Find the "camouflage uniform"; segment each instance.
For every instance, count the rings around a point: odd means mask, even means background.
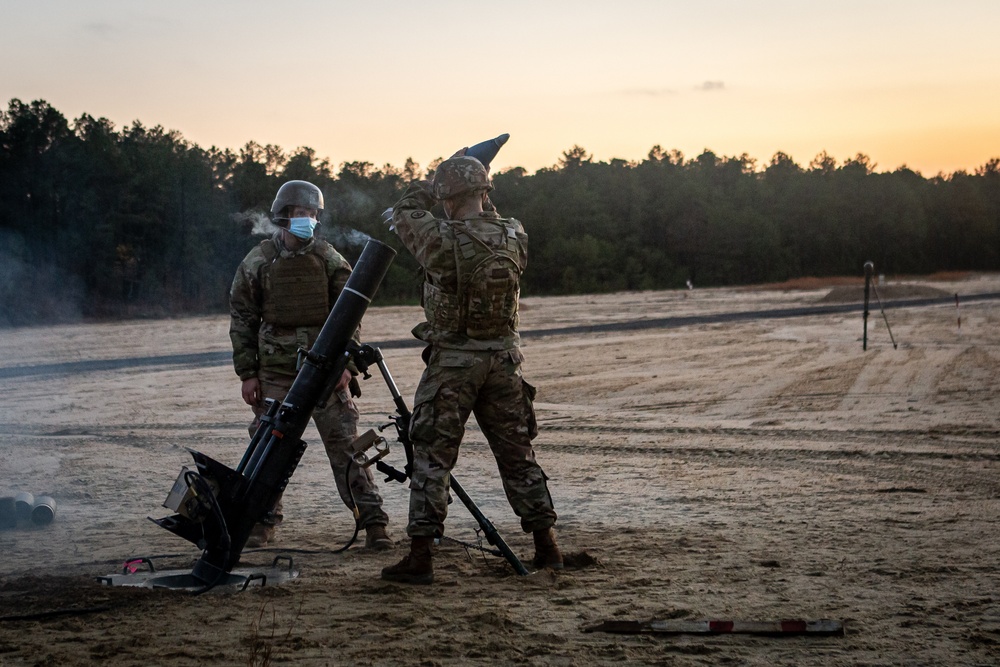
[[[295,379],[298,348],[311,349],[329,312],[347,281],[351,271],[350,265],[328,242],[315,238],[293,253],[283,245],[280,232],[250,251],[237,270],[230,293],[231,321],[230,332],[235,370],[242,381],[258,376],[262,397],[283,400]],[[358,409],[350,398],[333,396],[326,407],[314,410],[313,417],[327,453],[341,499],[350,509],[352,492],[360,513],[361,526],[386,525],[388,520],[372,474],[368,469],[351,466],[350,492],[343,475],[350,457],[346,450],[357,436]],[[264,404],[254,407],[255,419],[249,430],[253,433]],[[280,521],[280,500],[274,511]],[[298,272],[289,272],[288,267],[299,267]],[[292,325],[297,318],[301,325]]]
[[[442,220],[429,213],[435,199],[422,183],[413,183],[393,209],[393,225],[398,236],[425,271],[423,303],[427,320],[413,328],[413,335],[429,344],[423,353],[427,365],[415,394],[410,433],[414,448],[408,532],[412,538],[443,535],[451,471],[455,465],[468,417],[474,413],[496,459],[505,493],[525,533],[547,529],[555,524],[556,515],[541,467],[537,463],[530,441],[538,434],[532,402],[536,390],[522,378],[516,308],[518,295],[516,285],[505,293],[475,296],[487,279],[470,281],[470,263],[483,256],[485,247],[507,251],[517,265],[517,273],[524,269],[527,257],[527,236],[518,220],[502,218],[493,210],[459,221]],[[494,316],[502,310],[501,322],[488,320],[491,309]],[[475,317],[478,309],[485,319]]]

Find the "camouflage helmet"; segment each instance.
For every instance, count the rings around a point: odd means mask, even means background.
[[[306,208],[315,209],[321,212],[325,206],[322,191],[315,185],[303,180],[292,180],[283,184],[279,189],[270,210],[273,218],[277,221],[287,219],[285,212],[286,207],[293,206],[301,206]]]
[[[442,162],[435,171],[432,184],[434,197],[440,200],[447,199],[480,189],[488,191],[493,189],[486,169],[478,159],[470,156],[459,156],[450,158]]]

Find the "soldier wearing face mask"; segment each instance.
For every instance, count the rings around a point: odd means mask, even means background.
[[[265,399],[283,400],[295,380],[298,349],[310,349],[351,273],[351,265],[329,243],[313,235],[325,203],[319,187],[305,181],[288,181],[280,187],[271,208],[272,218],[279,231],[250,251],[237,270],[230,292],[231,323],[230,330],[235,371],[242,382],[242,398],[253,410],[255,418],[249,429],[252,435],[265,408]],[[394,545],[386,531],[387,519],[373,475],[368,469],[350,465],[350,480],[344,479],[350,458],[348,447],[357,437],[358,411],[347,390],[353,372],[346,369],[327,405],[314,411],[313,418],[325,447],[342,501],[351,509],[351,495],[358,508],[360,525],[366,529],[366,547],[375,550],[387,550]],[[260,547],[272,540],[283,517],[281,500],[255,528],[246,546]]]

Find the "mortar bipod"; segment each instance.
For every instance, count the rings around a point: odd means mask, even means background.
[[[389,389],[396,407],[396,415],[390,415],[391,422],[379,429],[383,430],[391,425],[397,430],[397,439],[403,446],[407,461],[404,471],[400,471],[383,460],[384,454],[375,459],[376,469],[386,475],[386,481],[394,480],[403,484],[409,479],[413,464],[413,450],[409,435],[411,412],[402,398],[379,349],[367,344],[351,347],[351,354],[356,366],[366,380],[372,376],[367,371],[373,363],[377,365]],[[482,512],[455,477],[450,475],[450,488],[459,498],[479,525],[486,539],[512,567],[518,575],[528,575],[529,571],[506,543],[493,524]],[[373,444],[379,440],[373,431],[368,439]],[[367,440],[364,435],[354,443]]]

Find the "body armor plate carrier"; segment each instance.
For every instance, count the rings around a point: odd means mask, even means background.
[[[273,240],[267,239],[260,244],[267,261],[262,270],[261,280],[263,295],[262,320],[279,327],[322,326],[330,312],[329,285],[324,259],[317,252],[308,252],[287,257],[280,257]]]
[[[448,222],[454,237],[454,252],[458,278],[458,291],[455,295],[425,280],[423,291],[423,304],[428,322],[436,328],[465,335],[472,339],[485,340],[509,336],[517,331],[518,321],[519,278],[525,267],[527,236],[508,221],[476,220],[500,228],[504,232],[499,247],[494,247],[463,222]]]

